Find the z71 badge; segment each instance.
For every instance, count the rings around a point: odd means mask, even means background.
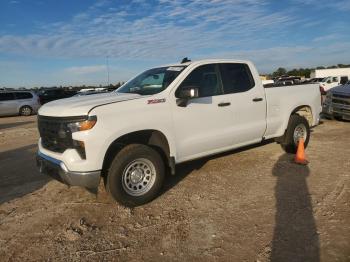
[[[160,99],[152,99],[147,101],[148,103],[146,104],[152,104],[163,103],[167,100],[164,98]]]

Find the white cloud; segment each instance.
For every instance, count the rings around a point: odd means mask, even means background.
[[[144,0],[132,0],[116,6],[110,1],[100,1],[83,12],[77,14],[68,21],[59,21],[55,23],[41,25],[37,32],[25,35],[0,34],[0,54],[13,54],[38,58],[78,59],[81,66],[85,58],[91,59],[87,66],[71,67],[52,73],[52,79],[59,83],[67,81],[74,83],[104,83],[106,78],[106,67],[102,65],[107,55],[119,68],[109,75],[117,81],[125,80],[142,67],[177,61],[187,56],[193,59],[220,57],[250,59],[258,65],[258,69],[265,73],[270,72],[280,66],[291,67],[326,65],[337,63],[348,63],[350,43],[346,38],[335,38],[335,34],[342,36],[342,30],[347,28],[346,21],[331,22],[327,23],[328,33],[322,27],[327,17],[299,15],[301,9],[309,8],[311,13],[320,8],[326,8],[333,4],[332,10],[340,11],[339,7],[342,3],[344,11],[349,5],[350,1],[333,3],[328,0],[293,0],[294,4],[285,9],[270,8],[275,2],[263,0],[158,0],[158,4]],[[132,65],[123,65],[121,61],[129,60],[133,61]],[[327,7],[318,7],[324,3]],[[139,67],[139,61],[145,62]]]
[[[216,54],[215,57],[247,59],[252,61],[257,65],[259,73],[269,73],[281,66],[286,67],[289,69],[304,67],[314,67],[322,65],[327,66],[339,63],[347,64],[349,57],[343,54],[348,53],[350,42],[343,42],[339,43],[330,43],[319,47],[315,47],[303,45],[293,46],[280,46],[235,52],[231,52],[219,54]]]
[[[294,0],[295,2],[299,4],[306,5],[309,7],[311,7],[314,9],[333,9],[341,11],[350,11],[350,1],[348,0],[338,0],[334,1],[324,0]]]
[[[198,54],[208,48],[215,50],[239,48],[242,43],[248,43],[257,38],[257,34],[264,31],[264,37],[268,37],[278,33],[281,29],[296,23],[295,19],[285,12],[272,12],[267,9],[263,0],[213,0],[209,1],[195,0],[191,1],[179,0],[168,1],[161,0],[159,5],[152,5],[147,8],[148,2],[144,1],[141,9],[136,6],[140,4],[138,0],[122,6],[118,9],[108,8],[102,12],[97,9],[101,6],[108,7],[108,1],[99,2],[87,11],[76,15],[71,21],[45,25],[41,26],[41,33],[22,36],[14,35],[5,35],[0,38],[0,50],[4,53],[10,53],[35,56],[76,58],[77,57],[103,57],[107,55],[117,58],[144,58],[148,59],[157,58],[177,59],[190,54]]]
[[[108,68],[104,65],[95,65],[91,66],[86,66],[74,67],[70,67],[63,70],[68,73],[80,75],[97,73],[108,70],[106,69]]]

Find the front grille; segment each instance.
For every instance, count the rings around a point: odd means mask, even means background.
[[[75,148],[74,142],[72,138],[72,132],[68,129],[67,125],[70,123],[86,120],[86,117],[82,116],[74,117],[52,117],[42,116],[38,115],[38,127],[41,138],[42,146],[46,149],[56,152],[63,153],[66,149],[71,148]]]
[[[340,99],[332,99],[332,102],[338,104],[346,105],[350,105],[350,98],[348,101]]]
[[[333,97],[336,98],[350,99],[350,95],[335,94],[333,94]]]

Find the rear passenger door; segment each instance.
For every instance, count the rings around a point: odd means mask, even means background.
[[[266,105],[264,89],[261,85],[256,84],[250,69],[248,65],[243,63],[223,63],[219,65],[220,69],[224,92],[227,100],[231,103],[232,123],[233,123],[232,132],[233,145],[240,145],[258,142],[262,139],[266,128]]]
[[[14,96],[14,93],[10,92],[6,92],[2,93],[0,91],[0,115],[9,115],[18,113],[17,110],[17,103]]]

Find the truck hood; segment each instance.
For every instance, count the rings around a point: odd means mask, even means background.
[[[90,95],[74,97],[63,99],[56,100],[48,103],[42,106],[39,111],[39,115],[60,117],[71,116],[76,116],[87,115],[90,110],[95,107],[106,104],[120,102],[143,97],[137,94],[129,94],[123,93],[111,92],[107,93]]]
[[[335,87],[330,90],[332,94],[349,95],[350,97],[350,84],[346,84],[348,85],[343,85]]]

